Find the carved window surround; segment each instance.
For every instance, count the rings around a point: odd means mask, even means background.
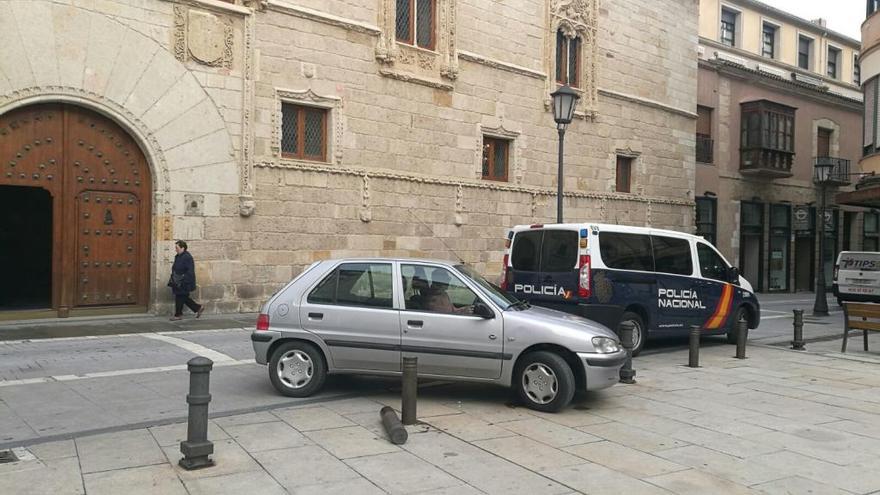
[[[335,165],[341,165],[343,156],[344,117],[342,113],[343,107],[343,99],[335,95],[329,96],[323,96],[316,93],[310,88],[305,90],[295,90],[276,88],[276,100],[273,114],[272,151],[273,156],[284,162],[299,162],[299,160],[283,158],[281,152],[282,103],[289,103],[326,109],[328,110],[326,164]]]
[[[509,141],[508,156],[508,177],[509,183],[518,185],[522,184],[524,172],[522,164],[522,150],[524,145],[521,141],[520,137],[521,133],[517,131],[506,129],[501,121],[497,127],[488,126],[479,124],[476,125],[476,135],[474,179],[482,180],[483,140],[484,136],[502,139]]]
[[[597,110],[598,96],[597,88],[598,72],[598,0],[551,0],[548,7],[547,22],[545,32],[545,74],[556,75],[556,32],[561,30],[566,37],[578,37],[582,41],[579,80],[575,90],[582,96],[578,106],[581,111],[575,115],[594,118]],[[552,102],[549,96],[558,86],[554,77],[546,77],[545,82],[545,108],[549,111],[552,107]]]
[[[459,70],[456,47],[456,0],[437,0],[436,27],[436,50],[428,50],[396,41],[396,0],[380,0],[380,32],[375,51],[376,58],[383,66],[379,72],[384,76],[442,89],[451,90],[452,86],[448,81],[454,81],[458,76]]]

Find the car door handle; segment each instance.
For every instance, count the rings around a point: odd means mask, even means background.
[[[308,315],[309,319],[316,320],[322,320],[324,315],[322,314],[324,313],[315,313],[310,312]]]
[[[488,336],[490,340],[496,340],[497,338],[495,334],[491,334]]]
[[[422,320],[407,320],[407,325],[412,328],[422,328],[424,324]]]

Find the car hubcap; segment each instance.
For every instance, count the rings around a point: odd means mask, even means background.
[[[523,389],[528,397],[537,404],[546,404],[552,401],[556,396],[558,392],[558,382],[555,374],[552,369],[545,365],[538,363],[534,363],[525,368],[522,377],[522,383]]]
[[[305,387],[311,381],[314,371],[313,363],[308,354],[300,350],[293,350],[284,354],[278,362],[277,369],[277,377],[287,386],[294,389],[299,389]]]
[[[634,320],[628,320],[633,326],[632,339],[632,343],[633,349],[638,349],[640,345],[642,337],[642,331],[641,326],[639,322]]]

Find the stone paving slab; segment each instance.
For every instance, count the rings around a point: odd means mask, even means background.
[[[446,494],[495,493],[504,495],[590,493],[607,494],[872,493],[880,490],[880,404],[871,400],[875,382],[861,379],[876,373],[877,363],[753,346],[746,364],[732,358],[729,345],[702,349],[702,368],[684,368],[685,351],[637,358],[638,384],[578,396],[574,405],[556,416],[509,405],[507,391],[474,385],[439,385],[419,392],[426,405],[422,424],[409,428],[409,440],[403,447],[389,444],[377,414],[383,405],[400,406],[394,395],[382,390],[372,395],[217,418],[208,423],[216,467],[189,472],[177,466],[186,425],[178,423],[30,445],[33,459],[0,466],[0,487],[13,487],[11,493],[164,493],[342,494],[423,493]]]

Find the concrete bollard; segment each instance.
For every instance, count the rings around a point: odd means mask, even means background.
[[[746,348],[748,337],[748,322],[744,320],[734,323],[737,325],[736,342],[736,353],[735,357],[738,359],[746,359]]]
[[[623,321],[619,327],[621,345],[625,349],[627,356],[623,366],[620,370],[619,375],[619,382],[627,384],[636,384],[635,378],[636,372],[632,368],[633,335],[635,326],[633,322],[629,321]]]
[[[792,350],[805,350],[805,343],[803,337],[803,316],[804,310],[798,309],[793,310],[794,317],[793,324],[794,338],[792,342]]]
[[[408,432],[402,424],[394,410],[389,406],[384,406],[380,411],[380,416],[385,430],[393,444],[398,445],[404,444],[408,438]]]
[[[701,325],[692,325],[689,334],[689,359],[688,366],[692,368],[699,367],[699,357],[700,341]]]
[[[402,378],[402,412],[401,417],[403,425],[412,425],[417,423],[417,393],[418,385],[417,358],[413,357],[403,357],[402,362],[402,367],[403,371]]]
[[[188,417],[187,440],[180,443],[180,450],[184,457],[180,459],[179,465],[185,469],[191,470],[214,466],[214,461],[209,457],[214,451],[212,442],[207,439],[208,417],[208,405],[212,399],[209,390],[209,378],[213,363],[210,359],[199,356],[189,360],[187,364],[190,375],[190,389],[186,399],[189,406]]]

